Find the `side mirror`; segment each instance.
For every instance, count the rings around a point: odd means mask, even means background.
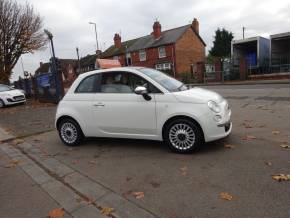
[[[150,95],[148,95],[148,91],[146,87],[140,86],[139,86],[135,88],[134,92],[138,95],[142,95],[143,97],[146,101],[150,101],[152,99]]]
[[[142,86],[137,86],[139,87],[136,87],[134,91],[137,95],[141,95],[148,94],[148,92],[147,88]]]

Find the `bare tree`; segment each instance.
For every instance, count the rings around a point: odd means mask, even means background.
[[[0,0],[0,83],[8,83],[14,67],[21,55],[27,53],[31,53],[45,45],[46,40],[44,35],[41,30],[42,26],[42,18],[36,13],[31,5],[27,3],[25,5],[21,5],[14,0]]]

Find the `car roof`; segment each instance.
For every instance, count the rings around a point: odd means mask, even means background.
[[[146,68],[144,67],[117,67],[117,68],[101,69],[96,70],[84,73],[80,75],[82,78],[93,74],[107,72],[113,72],[124,71],[129,70],[127,71],[134,70],[138,70]]]

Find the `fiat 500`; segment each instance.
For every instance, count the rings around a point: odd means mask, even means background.
[[[188,153],[208,142],[223,138],[229,135],[232,129],[231,116],[231,111],[228,103],[225,99],[215,92],[200,88],[189,88],[181,82],[159,71],[147,68],[127,67],[102,70],[98,70],[82,74],[77,78],[59,104],[57,109],[55,122],[60,138],[65,145],[74,146],[80,144],[85,137],[107,137],[122,138],[145,139],[163,141],[167,143],[172,150],[181,153]]]

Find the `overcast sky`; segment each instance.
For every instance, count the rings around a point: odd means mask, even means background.
[[[202,0],[153,0],[83,0],[18,0],[19,4],[27,1],[34,6],[35,10],[43,17],[44,27],[50,30],[54,34],[54,39],[56,56],[60,58],[76,58],[76,53],[75,48],[79,47],[81,57],[94,53],[96,46],[93,26],[88,24],[89,20],[97,24],[99,43],[102,49],[108,48],[113,42],[113,36],[115,32],[121,33],[122,40],[128,40],[152,33],[152,25],[157,17],[162,26],[162,30],[170,29],[176,27],[188,24],[196,17],[200,23],[200,34],[207,45],[207,51],[212,45],[214,31],[219,27],[223,27],[234,33],[235,39],[240,39],[242,36],[242,26],[246,26],[246,37],[250,37],[260,35],[266,37],[273,34],[290,31],[290,0]],[[24,71],[34,72],[39,65],[39,62],[47,62],[51,55],[49,46],[41,51],[22,56]],[[13,71],[15,72],[11,79],[19,78],[18,76],[23,74],[20,59]]]

